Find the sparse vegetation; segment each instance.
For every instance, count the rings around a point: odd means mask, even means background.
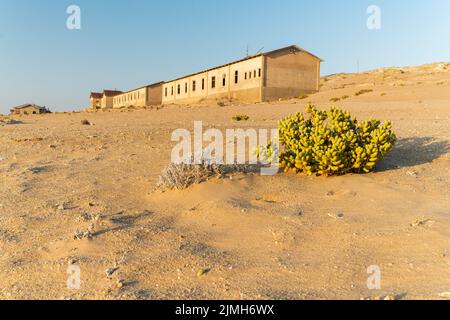
[[[329,176],[350,173],[368,173],[373,171],[378,161],[382,160],[392,149],[396,141],[396,135],[392,132],[390,121],[383,124],[378,120],[373,120],[358,122],[356,118],[352,118],[349,112],[332,107],[327,111],[318,111],[314,105],[308,105],[307,110],[308,118],[301,113],[285,118],[279,122],[280,136],[280,143],[283,149],[280,155],[280,164],[287,171],[292,171],[296,173],[303,173]],[[268,145],[266,152],[274,152]]]
[[[81,122],[82,125],[90,125],[92,124],[88,121],[90,120],[85,119],[84,118]]]
[[[167,166],[159,177],[159,181],[156,188],[163,191],[176,189],[181,190],[186,189],[192,185],[199,184],[208,180],[213,177],[221,178],[229,174],[238,173],[247,173],[256,172],[259,168],[258,166],[245,164],[241,165],[236,164],[234,165],[225,165],[211,164],[207,161],[203,160],[200,164],[185,164],[187,163],[176,164],[172,163]]]
[[[355,93],[355,96],[359,96],[365,94],[373,92],[373,89],[363,89]]]
[[[335,97],[333,98],[332,98],[328,101],[333,102],[335,102],[333,103],[341,101],[341,98]]]
[[[343,95],[341,98],[341,100],[345,100],[351,98],[347,95]]]
[[[232,120],[240,122],[238,121],[247,121],[251,118],[247,115],[235,115],[237,116],[233,116],[232,119]]]

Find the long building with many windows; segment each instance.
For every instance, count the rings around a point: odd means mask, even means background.
[[[162,104],[187,104],[205,100],[212,100],[227,99],[248,102],[258,102],[276,100],[282,98],[296,97],[319,91],[320,69],[322,60],[313,54],[297,46],[291,46],[252,56],[220,66],[173,80],[139,88],[123,93],[117,93],[112,99],[112,108],[135,106],[144,106]]]
[[[250,57],[221,66],[163,83],[162,104],[172,103],[179,104],[190,103],[206,99],[230,99],[248,102],[258,102],[274,100],[281,98],[297,97],[309,93],[319,91],[320,67],[321,59],[310,53],[296,46],[288,47]]]

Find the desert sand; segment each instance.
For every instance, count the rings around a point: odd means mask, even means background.
[[[323,78],[320,92],[307,97],[269,103],[220,105],[214,103],[92,113],[69,113],[16,117],[14,122],[0,126],[0,299],[381,299],[387,296],[399,299],[441,299],[439,294],[450,290],[450,63],[437,63],[418,67],[382,69],[358,74],[338,74]],[[203,120],[205,127],[228,128],[272,128],[284,116],[300,111],[310,102],[324,109],[333,104],[348,110],[359,119],[377,118],[392,121],[399,140],[390,156],[379,164],[375,173],[324,178],[280,173],[271,177],[238,174],[224,179],[214,179],[182,191],[159,192],[154,189],[161,172],[170,160],[172,130],[179,128],[192,129],[194,120]],[[381,267],[381,290],[369,290],[367,286],[367,268],[373,265]],[[78,265],[81,272],[81,288],[77,290],[67,288],[68,265]],[[74,233],[92,230],[93,238],[74,239]],[[231,119],[236,114],[249,114],[250,120],[237,123]],[[81,125],[83,119],[88,119],[92,125]],[[333,103],[331,98],[349,97]],[[355,96],[356,92],[366,89],[367,93]]]

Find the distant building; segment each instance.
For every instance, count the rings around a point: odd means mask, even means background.
[[[43,114],[50,113],[50,112],[47,108],[43,107],[33,104],[23,104],[25,105],[18,106],[10,110],[12,116],[13,115],[26,115]]]
[[[225,99],[236,100],[246,102],[255,102],[270,101],[285,98],[297,97],[319,91],[320,72],[322,60],[315,55],[297,46],[293,45],[283,48],[247,57],[243,59],[166,82],[161,82],[125,92],[106,90],[102,93],[91,93],[91,108],[117,108],[134,106],[138,107],[161,104],[186,104],[204,100]]]
[[[161,104],[162,100],[162,90],[163,82],[153,84],[149,85],[132,90],[116,96],[113,99],[113,108],[130,107],[130,106],[139,107],[143,107],[153,105],[157,105]]]
[[[90,99],[90,107],[93,109],[106,109],[113,108],[113,98],[118,95],[122,94],[122,92],[121,91],[113,90],[105,90],[101,93],[91,92]]]
[[[90,105],[92,109],[101,109],[102,101],[103,97],[103,93],[101,93],[91,92],[90,99]]]

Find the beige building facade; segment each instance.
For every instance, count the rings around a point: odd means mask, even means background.
[[[219,67],[163,83],[162,104],[184,104],[213,99],[230,99],[248,102],[258,102],[274,100],[282,98],[297,97],[302,95],[319,91],[320,67],[322,60],[314,55],[296,46],[291,46],[241,60]]]
[[[122,92],[121,91],[113,90],[105,90],[101,93],[91,92],[90,99],[90,105],[91,109],[108,109],[113,108],[113,100],[115,96],[122,94]]]
[[[161,104],[162,98],[162,87],[163,83],[161,82],[139,88],[117,95],[113,99],[113,108],[117,108],[130,107],[132,106],[137,107],[142,107]]]
[[[318,91],[322,59],[296,45],[287,47],[245,58],[231,63],[166,82],[157,83],[125,92],[106,90],[101,94],[91,93],[91,108],[107,108],[140,107],[163,104],[187,104],[207,100],[215,100],[226,99],[252,103],[257,102],[276,100],[283,98],[297,97]]]

